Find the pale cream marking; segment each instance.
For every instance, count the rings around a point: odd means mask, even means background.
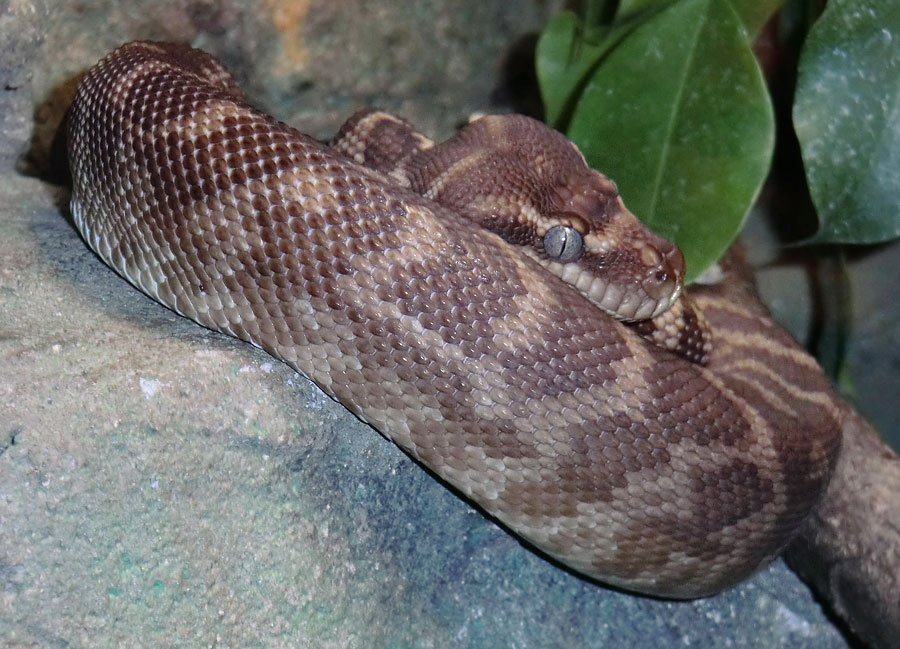
[[[739,304],[734,302],[728,301],[720,297],[715,297],[707,295],[697,295],[692,297],[693,301],[697,304],[701,311],[712,311],[717,310],[732,314],[756,322],[762,322],[769,326],[773,326],[772,319]]]
[[[717,328],[713,336],[719,341],[729,343],[724,347],[734,349],[742,347],[754,350],[761,350],[771,356],[785,358],[792,362],[810,369],[819,369],[819,365],[811,356],[800,350],[780,345],[772,345],[770,337],[760,333],[750,333],[734,331],[727,331]]]
[[[791,414],[796,414],[796,411],[788,406],[772,392],[764,388],[749,375],[755,373],[763,376],[775,383],[786,393],[795,399],[805,401],[827,409],[832,406],[832,400],[824,392],[804,390],[797,385],[787,381],[778,373],[765,364],[753,359],[741,359],[731,363],[727,363],[717,368],[720,373],[727,373],[735,378],[743,381],[758,391],[763,398],[771,398],[775,407],[775,399],[782,405],[778,409]]]
[[[486,149],[481,149],[462,158],[454,163],[442,173],[432,180],[424,194],[428,198],[434,200],[440,193],[448,182],[452,181],[457,175],[464,176],[471,168],[480,164],[484,158],[490,155],[491,151]]]

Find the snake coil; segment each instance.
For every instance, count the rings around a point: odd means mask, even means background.
[[[681,598],[711,594],[749,574],[779,553],[824,490],[839,445],[838,412],[819,366],[769,320],[716,294],[715,288],[687,291],[711,331],[714,344],[704,366],[653,344],[614,319],[510,243],[380,171],[368,168],[248,106],[222,66],[207,54],[181,46],[138,42],[119,47],[91,69],[81,83],[69,117],[69,158],[74,180],[71,208],[78,230],[100,257],[142,291],[184,316],[263,348],[303,374],[529,543],[590,577],[642,592]],[[577,193],[579,182],[596,182],[575,156],[563,176],[577,178],[544,202],[619,210],[613,187]],[[469,140],[470,156],[487,156],[494,145],[489,134]],[[515,135],[523,151],[535,150],[542,135],[530,127]],[[659,273],[644,292],[658,296],[675,286]],[[661,247],[648,251],[645,237],[634,258],[668,257]],[[644,301],[619,296],[619,305],[645,312]],[[629,242],[600,235],[600,244],[628,249]],[[510,197],[525,180],[510,175]],[[561,211],[568,224],[578,225],[579,215]]]

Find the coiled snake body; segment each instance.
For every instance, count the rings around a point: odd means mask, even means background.
[[[106,56],[83,79],[69,115],[69,156],[74,182],[71,212],[85,240],[106,262],[148,295],[201,324],[250,342],[281,358],[531,544],[588,576],[639,591],[678,598],[710,594],[746,576],[778,553],[824,490],[838,446],[838,413],[817,365],[770,321],[703,288],[690,295],[713,339],[701,359],[664,349],[602,311],[627,319],[661,318],[680,303],[680,255],[631,221],[607,180],[587,170],[572,146],[545,145],[536,126],[511,131],[520,145],[521,172],[502,171],[500,180],[479,181],[477,165],[445,182],[492,183],[492,203],[512,202],[511,211],[532,214],[534,235],[512,226],[507,239],[545,245],[525,253],[449,208],[439,205],[376,168],[369,168],[247,106],[223,67],[203,52],[175,45],[131,43]],[[601,279],[583,279],[569,258],[575,229],[602,263],[587,270]],[[463,137],[472,155],[455,155],[456,171],[499,147],[489,127],[481,136]],[[516,207],[523,186],[549,186],[526,207]],[[609,268],[617,258],[633,263],[624,276]],[[552,273],[586,291],[586,299]],[[549,159],[555,172],[540,176]]]

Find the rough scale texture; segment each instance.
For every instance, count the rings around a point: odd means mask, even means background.
[[[493,234],[483,232],[462,217],[333,152],[317,142],[247,106],[223,69],[209,56],[182,47],[137,43],[121,47],[93,68],[83,80],[69,117],[69,152],[74,181],[72,208],[77,227],[99,255],[140,289],[196,322],[254,343],[287,362],[535,546],[587,575],[643,592],[684,598],[712,593],[744,577],[778,553],[821,494],[838,447],[838,414],[817,365],[775,326],[706,290],[694,296],[715,337],[708,367],[698,366],[644,341]]]

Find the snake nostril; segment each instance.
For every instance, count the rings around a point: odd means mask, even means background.
[[[643,287],[649,297],[656,300],[670,300],[679,291],[680,285],[680,279],[683,275],[679,268],[671,263],[668,256],[661,260],[660,266],[648,273],[643,283]]]
[[[644,284],[644,289],[651,298],[658,300],[668,299],[677,287],[677,281],[673,273],[666,269],[660,269],[648,275],[647,280]]]

